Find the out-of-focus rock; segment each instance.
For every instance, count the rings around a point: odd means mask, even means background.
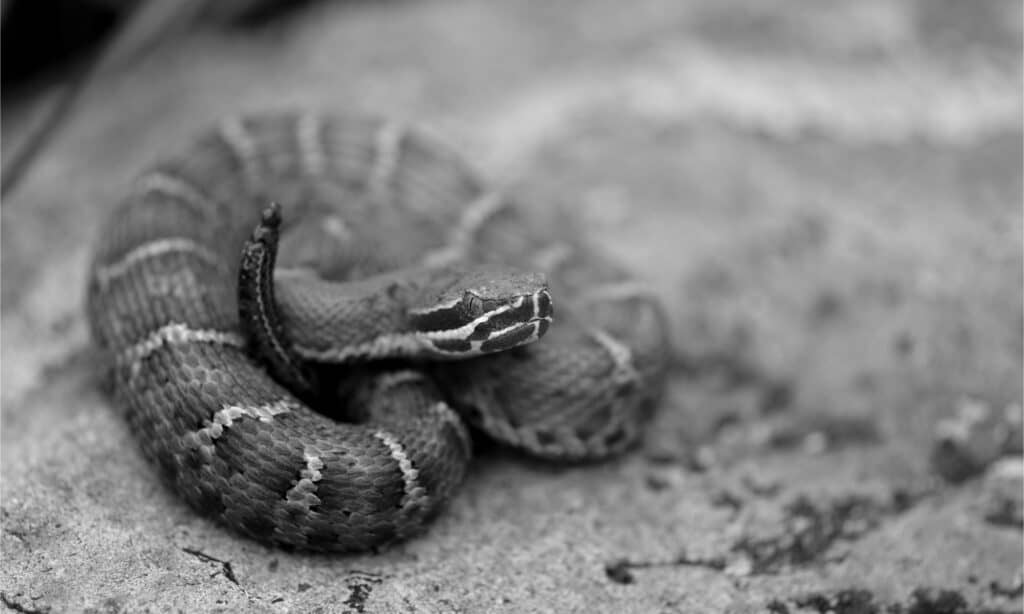
[[[1022,411],[1019,405],[1011,404],[999,411],[990,405],[974,398],[964,398],[958,403],[954,417],[940,420],[935,429],[935,443],[932,453],[932,465],[940,475],[951,482],[959,482],[980,474],[994,461],[1004,454],[1017,454],[1021,453],[1022,429]]]

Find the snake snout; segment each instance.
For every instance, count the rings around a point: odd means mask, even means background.
[[[506,350],[535,341],[546,333],[553,316],[553,307],[549,291],[544,288],[536,292],[519,297],[502,308],[496,309],[490,316],[476,325],[469,339],[479,343],[479,353],[488,353]]]

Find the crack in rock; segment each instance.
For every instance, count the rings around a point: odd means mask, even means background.
[[[204,553],[198,549],[182,548],[182,551],[195,557],[201,561],[220,564],[221,568],[218,573],[222,574],[225,578],[237,586],[241,586],[240,585],[234,573],[231,563],[214,557]]]

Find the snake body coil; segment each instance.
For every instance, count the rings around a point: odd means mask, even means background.
[[[660,305],[623,272],[540,212],[533,224],[501,194],[487,188],[457,157],[416,130],[373,119],[281,114],[227,120],[183,153],[145,172],[103,229],[90,273],[87,308],[94,338],[112,359],[115,399],[146,454],[189,505],[245,534],[268,543],[311,550],[360,551],[414,535],[453,493],[465,474],[472,450],[466,422],[502,442],[552,460],[594,458],[616,453],[634,441],[652,399],[658,396],[665,362],[666,327]],[[331,386],[332,418],[308,408],[306,391],[290,391],[269,376],[245,341],[252,323],[239,324],[239,256],[262,210],[270,201],[285,203],[277,283],[281,312],[294,346],[287,350],[313,363],[340,363],[317,376]],[[532,290],[505,306],[463,289],[462,285],[493,289],[485,274],[462,274],[464,262],[543,271],[558,304],[558,320],[542,340],[523,346],[547,330],[547,287]],[[456,297],[423,291],[425,270]],[[319,280],[289,285],[290,271],[313,270]],[[413,328],[396,333],[395,312]],[[290,379],[271,364],[268,369],[284,384]],[[375,358],[404,358],[403,362],[370,363]],[[415,305],[429,294],[437,305]],[[456,310],[469,324],[450,322]]]

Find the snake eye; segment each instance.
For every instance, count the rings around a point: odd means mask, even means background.
[[[484,307],[482,298],[471,292],[468,291],[464,293],[463,300],[463,305],[465,309],[465,312],[469,319],[475,318],[476,317],[483,313]]]
[[[498,301],[491,299],[486,299],[467,289],[457,301],[424,310],[410,312],[410,323],[417,330],[429,332],[434,331],[454,331],[472,322],[497,306]]]
[[[486,299],[470,291],[464,292],[463,301],[462,301],[467,322],[471,321],[476,318],[498,307],[499,301],[492,299]]]

